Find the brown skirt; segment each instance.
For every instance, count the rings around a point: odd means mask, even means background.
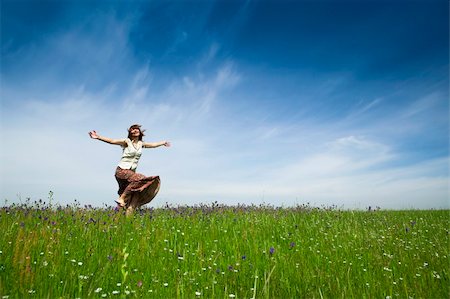
[[[116,167],[115,177],[119,185],[118,193],[120,197],[123,194],[127,195],[126,206],[134,209],[146,204],[150,202],[157,194],[159,190],[160,186],[160,180],[159,176],[155,176],[147,177],[145,175],[137,173],[131,170],[127,169],[121,169],[120,167]]]

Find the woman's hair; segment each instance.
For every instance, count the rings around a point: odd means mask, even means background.
[[[136,128],[139,129],[140,133],[139,139],[141,142],[144,135],[145,137],[144,132],[146,130],[141,130],[141,125],[137,124],[135,124],[131,126],[128,130],[128,138],[132,139],[130,138],[132,137],[131,133],[131,130]]]

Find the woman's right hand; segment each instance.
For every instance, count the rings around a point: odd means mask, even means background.
[[[92,139],[99,139],[99,136],[98,136],[96,131],[94,130],[92,131],[90,131],[89,134]]]

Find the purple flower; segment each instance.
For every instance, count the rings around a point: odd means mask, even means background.
[[[142,281],[138,281],[137,284],[138,287],[140,287],[144,284],[143,283]]]
[[[270,247],[269,253],[272,255],[275,251],[275,248],[274,247]]]
[[[295,242],[291,242],[290,245],[291,250],[293,247],[295,247],[296,243],[295,245]]]
[[[109,261],[112,261],[113,257],[110,255],[107,256],[107,257]]]
[[[233,271],[233,267],[234,266],[230,265],[228,266],[228,270]]]
[[[242,260],[246,260],[246,255],[243,255],[242,258]]]

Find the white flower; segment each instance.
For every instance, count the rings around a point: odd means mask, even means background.
[[[84,264],[82,262],[78,262],[78,265],[81,266]]]
[[[235,295],[233,294],[229,294],[230,299],[231,298],[235,298]]]
[[[115,291],[117,290],[111,292],[113,293],[111,294],[116,295],[120,293],[120,291]]]
[[[179,256],[178,259],[179,260],[184,260],[184,257],[183,256]]]
[[[104,293],[100,296],[104,298],[107,297],[107,294]]]
[[[119,287],[121,286],[121,283],[119,283],[115,284]]]
[[[196,291],[195,294],[196,296],[200,296],[201,294],[201,292]]]
[[[98,288],[93,292],[98,293],[103,290],[102,289],[102,288]]]
[[[165,288],[166,287],[168,286],[168,283],[165,283],[163,284]]]

